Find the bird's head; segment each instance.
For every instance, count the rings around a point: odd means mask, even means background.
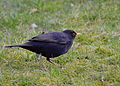
[[[64,30],[63,32],[69,35],[73,38],[75,38],[75,37],[80,35],[80,33],[76,33],[75,31],[71,30]]]

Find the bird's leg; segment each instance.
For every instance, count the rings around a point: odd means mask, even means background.
[[[59,65],[50,60],[50,58],[47,58],[47,62],[48,61],[53,64],[55,65]]]
[[[42,55],[40,54],[36,54],[37,58],[36,56],[36,60],[42,62]]]
[[[42,63],[42,54],[36,54],[37,58],[36,56],[36,61],[39,61],[39,66],[36,67],[40,67],[41,70],[47,70],[45,66],[44,68],[44,65]]]
[[[39,65],[41,68],[42,64],[42,55],[41,54],[37,54],[36,57],[37,55],[36,60],[39,61]]]

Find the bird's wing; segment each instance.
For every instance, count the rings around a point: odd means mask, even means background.
[[[29,41],[42,42],[55,43],[59,44],[63,44],[63,45],[67,44],[67,38],[65,34],[58,32],[50,32],[52,33],[47,33],[36,36],[28,40]]]

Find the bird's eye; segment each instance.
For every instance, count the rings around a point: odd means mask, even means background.
[[[76,35],[76,33],[72,33],[72,36],[75,37]]]

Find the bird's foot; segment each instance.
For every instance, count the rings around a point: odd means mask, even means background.
[[[60,66],[60,65],[56,63],[49,59],[46,60],[48,61],[52,64],[57,65],[55,66]]]

